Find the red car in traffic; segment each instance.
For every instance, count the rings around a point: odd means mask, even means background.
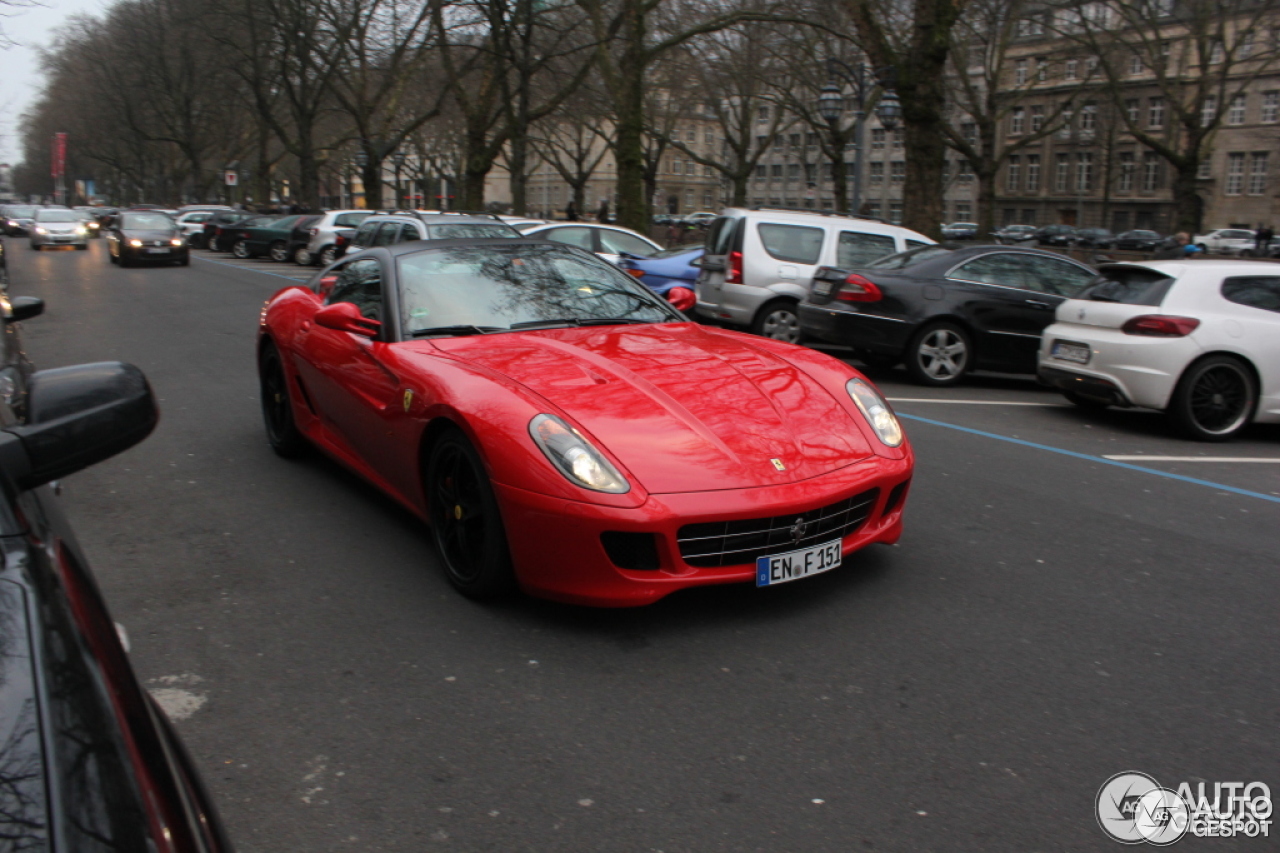
[[[418,242],[362,251],[321,272],[308,286],[287,287],[264,306],[258,336],[258,361],[267,438],[279,455],[295,456],[314,446],[356,471],[431,525],[447,576],[462,593],[483,598],[519,587],[536,596],[596,606],[644,605],[687,586],[735,582],[773,585],[834,569],[851,553],[871,543],[897,541],[914,459],[888,403],[857,370],[814,350],[692,323],[630,276],[584,251],[545,241],[474,239]]]

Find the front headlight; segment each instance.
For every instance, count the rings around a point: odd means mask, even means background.
[[[904,439],[904,434],[898,421],[887,402],[873,386],[865,380],[857,377],[849,379],[845,389],[882,442],[889,447],[898,447]]]
[[[128,242],[131,247],[139,248],[143,246],[143,241],[139,239],[130,239]]]
[[[553,415],[539,414],[529,424],[530,435],[552,464],[571,481],[588,489],[615,494],[628,493],[630,485],[599,451],[575,430]]]
[[[47,230],[41,227],[34,227],[34,233],[41,235],[47,234]]]
[[[183,245],[183,240],[180,238],[172,238],[171,241],[171,245],[175,247],[179,247]]]
[[[88,233],[85,227],[82,226],[75,229],[75,234],[78,236],[84,236]]]

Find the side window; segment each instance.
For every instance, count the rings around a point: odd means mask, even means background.
[[[1227,301],[1254,308],[1280,313],[1280,277],[1264,276],[1266,277],[1234,277],[1225,279],[1221,287],[1221,294]]]
[[[1093,281],[1096,275],[1093,271],[1060,259],[1035,256],[1024,256],[1031,271],[1028,283],[1030,289],[1070,298],[1074,296]]]
[[[652,246],[635,236],[625,232],[613,231],[601,229],[597,232],[601,243],[601,251],[616,254],[623,252],[647,257],[655,252]]]
[[[976,258],[964,264],[949,274],[949,278],[1017,288],[1029,289],[1027,279],[1028,270],[1023,262],[1024,256],[1008,253],[993,253]]]
[[[345,213],[337,216],[334,221],[335,227],[358,227],[371,213]]]
[[[592,229],[575,227],[553,228],[541,233],[541,236],[545,239],[581,248],[591,252],[595,251]]]
[[[765,251],[776,260],[807,264],[816,264],[819,258],[824,234],[823,229],[813,227],[760,223],[757,228]]]
[[[381,287],[382,283],[381,269],[377,259],[367,258],[353,261],[337,271],[337,278],[325,304],[348,302],[357,306],[366,318],[381,321],[383,300]]]
[[[392,245],[396,242],[402,226],[400,222],[382,222],[373,244],[375,246],[387,246]]]
[[[895,245],[892,236],[850,232],[841,232],[838,240],[836,266],[842,268],[857,267],[895,252]]]
[[[744,220],[727,217],[720,217],[712,222],[706,241],[706,253],[710,255],[725,255],[734,250],[735,238],[739,231],[738,227]]]
[[[414,223],[402,223],[402,228],[395,242],[400,243],[424,239],[421,232],[420,226]]]
[[[927,245],[931,245],[916,240],[908,239],[905,242],[905,251],[907,251]]]
[[[362,247],[367,247],[371,246],[374,235],[378,227],[378,223],[364,223],[359,228],[354,236],[352,241],[354,245]]]

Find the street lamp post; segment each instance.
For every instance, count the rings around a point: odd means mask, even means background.
[[[844,160],[845,132],[840,127],[840,121],[845,109],[845,98],[837,77],[852,86],[854,111],[853,136],[854,165],[852,213],[859,213],[862,205],[863,135],[867,104],[878,78],[886,75],[871,72],[861,63],[851,66],[836,58],[828,58],[827,63],[831,79],[820,91],[817,101],[817,113],[829,124],[833,149],[833,175],[837,212],[847,212],[846,178]],[[892,132],[896,127],[901,114],[900,102],[890,87],[883,86],[875,112],[886,130]]]

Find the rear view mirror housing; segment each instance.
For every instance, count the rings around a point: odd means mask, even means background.
[[[138,367],[120,362],[104,362],[35,372],[28,385],[28,422],[0,430],[0,472],[7,484],[22,492],[83,469],[123,452],[149,436],[159,419],[152,388]]]
[[[326,306],[318,311],[313,318],[316,324],[323,327],[373,338],[378,337],[381,322],[364,317],[357,306],[348,302],[338,302]]]

